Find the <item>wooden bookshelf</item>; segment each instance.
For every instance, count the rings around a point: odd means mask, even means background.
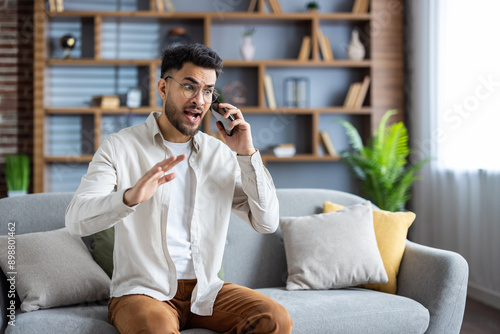
[[[247,61],[236,59],[224,59],[224,69],[256,71],[257,85],[251,88],[256,92],[257,100],[255,104],[240,107],[243,113],[259,115],[302,115],[309,118],[310,147],[308,151],[288,158],[279,158],[269,154],[262,157],[266,163],[295,162],[335,162],[340,159],[336,156],[320,156],[318,135],[322,115],[348,115],[361,118],[361,132],[367,137],[377,126],[380,119],[387,109],[399,109],[399,119],[402,119],[404,102],[403,81],[403,0],[371,0],[371,13],[357,14],[348,12],[336,13],[268,13],[264,11],[264,0],[258,0],[257,12],[160,12],[152,10],[130,11],[66,11],[54,13],[46,11],[44,1],[35,1],[35,19],[34,72],[35,101],[34,106],[34,192],[46,192],[45,176],[47,166],[54,163],[89,163],[93,155],[85,154],[78,156],[47,156],[45,147],[46,139],[46,117],[64,115],[91,117],[94,125],[93,134],[94,152],[100,143],[103,117],[111,115],[146,115],[154,110],[161,111],[161,106],[157,105],[157,71],[161,64],[161,59],[107,59],[103,52],[103,26],[108,19],[139,18],[141,22],[157,21],[194,22],[201,27],[202,43],[212,47],[211,32],[215,25],[233,24],[258,26],[272,24],[301,25],[310,36],[312,41],[316,41],[316,33],[322,25],[371,26],[371,34],[366,59],[361,61],[338,59],[330,61],[318,60],[320,53],[317,43],[312,43],[311,57],[307,60],[289,59],[266,59]],[[63,68],[101,67],[138,67],[147,72],[147,104],[137,108],[120,107],[112,110],[93,106],[86,107],[76,106],[53,107],[46,103],[44,96],[47,86],[47,69],[54,67]],[[280,106],[273,110],[267,107],[264,85],[264,77],[268,69],[289,70],[292,76],[296,69],[335,69],[363,73],[372,76],[368,100],[359,108],[346,108],[328,105],[312,108],[288,108]],[[93,56],[69,59],[51,58],[47,42],[48,26],[52,20],[69,20],[85,22],[93,32],[92,40]],[[381,11],[388,12],[392,18],[381,25],[375,13]],[[213,120],[206,116],[203,127],[209,131],[213,126]],[[297,43],[299,47],[303,37],[298,36]],[[349,87],[352,82],[345,82],[345,87]]]

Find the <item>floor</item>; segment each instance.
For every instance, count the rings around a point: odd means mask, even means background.
[[[491,307],[474,300],[467,298],[464,320],[460,334],[496,334],[500,333],[500,310]]]

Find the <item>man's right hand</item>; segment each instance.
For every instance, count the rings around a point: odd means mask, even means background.
[[[185,154],[178,156],[172,156],[158,163],[141,177],[133,187],[125,191],[123,198],[124,203],[130,207],[149,200],[155,193],[159,187],[161,185],[174,179],[175,177],[175,173],[165,174],[167,172],[180,162],[186,158]]]

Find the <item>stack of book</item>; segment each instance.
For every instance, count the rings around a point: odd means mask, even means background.
[[[156,0],[156,5],[157,11],[162,12],[166,11],[164,10],[166,9],[167,11],[174,12],[175,10],[171,0]]]
[[[352,13],[357,13],[361,14],[364,13],[368,13],[369,6],[370,2],[370,0],[355,0],[353,7]]]
[[[269,109],[276,109],[277,105],[275,96],[273,83],[272,78],[268,73],[264,77],[264,85],[267,102]]]
[[[62,0],[49,0],[48,5],[49,3],[49,11],[52,12],[60,12],[64,11],[64,1]]]
[[[315,42],[317,42],[319,46],[320,53],[324,61],[333,61],[334,57],[329,38],[323,34],[322,30],[318,28],[316,32],[317,37]],[[304,36],[303,38],[301,47],[299,53],[298,60],[308,60],[310,57],[312,45],[311,38],[310,36]]]
[[[266,0],[271,12],[276,14],[280,14],[283,12],[280,4],[278,0]],[[251,0],[250,3],[248,10],[248,12],[254,12],[257,4],[257,0]]]
[[[322,131],[319,133],[320,137],[320,142],[323,148],[325,155],[333,156],[337,156],[338,155],[330,137],[327,131]]]
[[[370,83],[370,76],[365,76],[364,80],[361,82],[352,83],[350,86],[344,102],[344,108],[361,108],[366,97]]]

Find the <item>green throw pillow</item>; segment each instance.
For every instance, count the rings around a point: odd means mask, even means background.
[[[93,235],[94,241],[94,248],[93,255],[94,259],[99,266],[103,269],[110,278],[112,277],[113,269],[113,260],[114,238],[114,227],[101,231]]]
[[[114,237],[114,227],[110,228],[94,234],[94,248],[93,257],[96,262],[107,274],[111,279],[113,271],[113,259]],[[217,276],[222,280],[224,280],[224,271],[222,266]]]

